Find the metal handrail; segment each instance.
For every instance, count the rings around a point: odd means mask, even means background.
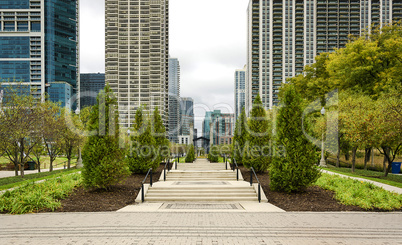
[[[152,188],[152,168],[150,168],[147,173],[144,179],[141,184],[142,186],[141,191],[142,189],[141,197],[141,201],[144,202],[144,184],[149,174],[150,174],[150,185]]]
[[[231,165],[233,166],[233,170],[234,172],[236,167],[237,171],[236,176],[238,182],[239,178],[239,168],[237,164],[235,159],[233,157],[233,163],[235,163]]]
[[[167,159],[167,161],[164,167],[164,181],[166,181],[166,166],[167,168],[169,173],[170,170],[169,169],[170,159]]]
[[[252,173],[254,173],[254,175],[258,183],[258,201],[261,202],[261,185],[259,181],[257,176],[253,167],[251,167],[250,174],[250,186],[252,186],[253,181],[253,177]]]

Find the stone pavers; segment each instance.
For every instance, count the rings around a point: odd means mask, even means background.
[[[201,213],[191,212],[169,213],[111,213],[62,213],[21,215],[17,216],[5,215],[0,216],[0,240],[2,244],[30,244],[34,245],[51,244],[143,244],[187,244],[273,244],[277,245],[294,244],[321,244],[330,245],[360,244],[364,245],[377,244],[402,244],[402,232],[401,227],[402,213],[295,213],[213,213],[207,212]]]

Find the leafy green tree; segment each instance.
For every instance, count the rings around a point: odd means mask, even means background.
[[[111,186],[124,180],[124,178],[128,176],[129,170],[125,161],[123,160],[124,156],[122,149],[119,148],[119,132],[117,100],[108,84],[105,88],[97,97],[98,104],[93,107],[88,124],[88,129],[96,131],[98,135],[90,135],[83,149],[82,158],[84,167],[82,173],[84,186],[88,188],[98,188],[107,189]]]
[[[186,163],[190,163],[194,161],[195,159],[194,145],[192,144],[191,144],[186,155],[185,161]]]
[[[159,112],[158,107],[156,107],[153,114],[153,119],[152,121],[153,125],[152,130],[153,128],[153,133],[155,140],[155,148],[157,152],[157,160],[159,163],[163,161],[163,159],[167,159],[170,156],[169,141],[166,137],[166,130]]]
[[[156,170],[160,163],[158,159],[156,147],[155,148],[156,142],[151,131],[151,124],[148,120],[144,120],[143,111],[141,107],[137,109],[135,117],[135,123],[133,127],[134,133],[131,137],[131,142],[130,147],[127,152],[127,156],[126,161],[128,162],[129,168],[132,173],[146,173],[149,168]]]
[[[285,85],[281,90],[280,95],[280,99],[283,106],[279,108],[277,120],[277,127],[276,150],[280,155],[274,157],[273,161],[270,167],[270,177],[271,181],[270,185],[273,190],[288,192],[288,193],[298,191],[315,182],[319,176],[319,172],[315,164],[318,160],[315,147],[311,142],[309,142],[303,133],[302,126],[302,115],[303,111],[301,98],[294,87],[290,85]]]
[[[232,150],[234,159],[235,159],[237,164],[243,164],[243,156],[247,140],[248,135],[247,128],[247,119],[244,107],[236,123],[232,145]]]
[[[211,145],[210,150],[208,154],[208,160],[211,162],[219,162],[219,148],[217,146],[213,145]]]
[[[271,144],[272,132],[272,128],[266,114],[266,112],[263,106],[259,95],[258,94],[253,104],[253,107],[250,114],[250,118],[248,122],[248,128],[249,130],[247,136],[246,148],[245,153],[242,160],[243,164],[248,168],[253,167],[256,172],[262,172],[267,171],[272,159]]]
[[[63,149],[66,156],[68,160],[67,168],[70,169],[71,165],[71,160],[73,156],[73,149],[79,147],[84,137],[80,133],[84,127],[78,115],[73,113],[66,109],[64,109],[61,115],[62,123],[60,133],[62,138],[63,144]]]

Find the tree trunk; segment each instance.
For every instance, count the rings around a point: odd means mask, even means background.
[[[338,145],[337,154],[336,167],[339,168],[340,162],[340,155],[341,151],[340,146],[340,137],[338,137]]]
[[[352,172],[355,172],[355,167],[356,157],[357,147],[354,147],[352,150]]]
[[[18,164],[15,164],[14,162],[15,170],[14,168],[15,172],[15,176],[19,176],[18,170],[19,172]]]
[[[345,160],[348,161],[349,161],[350,153],[349,155],[349,150],[347,150],[345,154]]]
[[[383,170],[385,174],[387,170],[387,166],[386,164],[388,161],[387,155],[389,154],[389,150],[387,148],[383,149],[384,151],[384,155],[383,166]]]
[[[37,161],[38,173],[42,172],[41,171],[40,162],[39,160]]]
[[[53,170],[53,161],[52,157],[50,157],[50,161],[49,172],[52,172]]]
[[[68,157],[68,163],[67,168],[70,169],[71,161],[71,157],[72,156]]]
[[[367,170],[367,163],[369,162],[371,155],[371,148],[365,148],[365,152],[364,165],[364,170]]]

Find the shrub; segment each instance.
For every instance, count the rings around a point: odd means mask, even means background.
[[[211,162],[218,162],[219,160],[219,152],[218,147],[217,147],[213,145],[211,145],[209,154],[208,155],[208,160]]]
[[[108,84],[98,96],[98,104],[94,106],[89,119],[88,126],[89,130],[97,131],[99,134],[90,136],[83,149],[82,158],[84,167],[82,173],[84,186],[87,188],[101,188],[105,189],[123,180],[129,174],[128,167],[123,158],[123,153],[119,146],[119,130],[118,117],[117,100],[114,96]],[[100,109],[102,113],[100,116]]]
[[[263,172],[267,170],[272,159],[271,152],[271,148],[270,144],[272,135],[271,134],[271,128],[264,108],[260,98],[258,94],[255,99],[248,124],[249,128],[249,131],[247,135],[247,140],[245,149],[245,153],[242,160],[245,167],[249,168],[253,167],[256,172]]]
[[[302,100],[291,85],[286,85],[281,91],[281,97],[283,105],[279,110],[277,121],[277,131],[276,152],[280,153],[285,150],[283,154],[274,157],[270,170],[270,185],[273,190],[288,192],[300,191],[302,189],[315,182],[319,176],[319,172],[315,164],[317,160],[316,150],[313,144],[307,140],[302,131]]]
[[[195,156],[194,147],[193,145],[190,145],[189,149],[186,156],[185,161],[186,163],[190,163],[194,161],[195,160]]]
[[[156,171],[160,163],[160,159],[157,154],[156,143],[155,139],[151,133],[151,126],[149,121],[143,119],[143,115],[142,108],[138,108],[135,117],[134,134],[131,138],[131,143],[130,147],[127,151],[126,158],[129,168],[132,173],[145,173],[151,168]]]

